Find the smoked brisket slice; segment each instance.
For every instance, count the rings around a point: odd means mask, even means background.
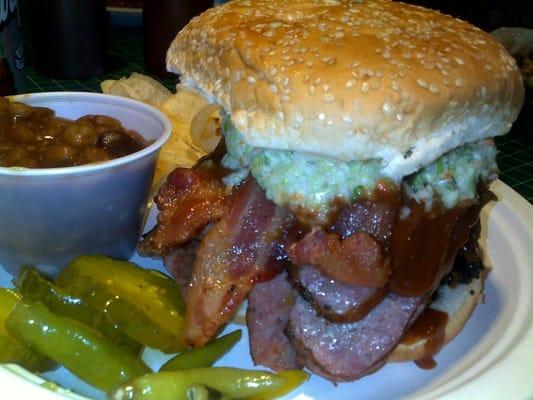
[[[300,366],[296,358],[296,350],[286,335],[285,330],[288,322],[289,314],[297,295],[287,280],[287,273],[282,273],[271,280],[262,283],[256,284],[248,296],[248,305],[246,319],[249,333],[250,347],[251,354],[255,364],[262,365],[277,371],[299,368]]]
[[[313,372],[333,381],[349,381],[357,379],[381,367],[386,360],[386,356],[397,344],[406,330],[425,306],[427,301],[427,296],[413,297],[403,297],[390,293],[362,320],[352,323],[333,323],[318,315],[311,304],[299,296],[290,312],[287,332],[292,342],[296,347],[299,360]]]
[[[291,277],[301,295],[312,304],[318,314],[327,319],[334,322],[354,322],[362,318],[376,306],[382,299],[386,292],[384,289],[367,287],[356,285],[341,283],[327,277],[322,274],[315,268],[311,266],[291,267]]]

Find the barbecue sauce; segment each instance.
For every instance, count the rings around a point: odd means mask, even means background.
[[[403,219],[399,217],[397,218],[392,237],[392,275],[390,285],[392,291],[403,296],[419,296],[427,293],[437,286],[441,278],[452,268],[445,263],[452,234],[456,225],[465,212],[465,207],[460,205],[450,210],[445,210],[438,205],[430,214],[426,212],[423,205],[410,198],[405,198],[403,207],[409,209],[409,216]]]
[[[485,204],[494,199],[494,195],[489,191],[485,184],[479,184],[476,199],[459,203],[456,207],[446,210],[438,203],[431,212],[426,212],[423,205],[404,195],[403,206],[409,210],[409,217],[402,219],[399,215],[396,221],[392,237],[392,275],[390,285],[392,291],[403,296],[416,296],[431,293],[437,286],[441,279],[451,271],[453,263],[458,251],[467,241],[471,227],[475,225],[478,220],[480,211]]]
[[[438,353],[445,343],[445,330],[448,320],[448,314],[431,308],[426,308],[411,326],[402,340],[402,344],[410,345],[425,339],[424,350],[425,357],[415,361],[418,366],[423,369],[432,369],[437,365],[432,357]]]

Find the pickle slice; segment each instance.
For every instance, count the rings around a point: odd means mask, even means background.
[[[56,279],[56,284],[66,292],[87,301],[90,306],[104,311],[106,317],[109,322],[131,338],[147,346],[159,349],[167,353],[174,353],[182,350],[186,347],[181,339],[181,331],[184,321],[184,303],[179,288],[175,282],[166,276],[156,271],[146,270],[130,262],[113,260],[104,256],[79,256],[68,265]]]
[[[95,329],[101,333],[111,341],[130,353],[135,354],[139,354],[142,348],[141,344],[123,333],[109,322],[105,315],[104,310],[100,310],[90,306],[87,301],[73,295],[69,294],[41,275],[35,268],[29,267],[23,267],[14,282],[16,286],[25,299],[40,301],[44,304],[53,312],[61,316],[71,318]]]
[[[21,298],[20,293],[10,289],[0,288],[0,363],[12,363],[17,364],[33,372],[42,372],[54,369],[57,365],[52,361],[35,351],[25,344],[10,336],[5,326],[5,322],[8,316]]]

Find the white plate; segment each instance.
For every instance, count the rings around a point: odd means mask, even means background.
[[[432,370],[421,370],[412,363],[398,364],[389,364],[374,374],[352,383],[335,385],[315,375],[304,385],[287,397],[300,400],[309,399],[431,399],[435,398],[454,399],[533,399],[533,206],[503,183],[497,182],[491,187],[501,200],[485,208],[482,215],[484,226],[481,242],[485,250],[486,264],[493,267],[486,284],[485,303],[478,306],[469,322],[459,336],[436,356],[438,366]],[[15,399],[58,399],[62,396],[42,388],[39,384],[43,380],[30,374],[18,375],[22,370],[17,367],[0,367],[0,384],[3,394],[12,393]],[[103,396],[103,394],[81,383],[62,369],[45,376],[86,396]],[[237,347],[218,364],[248,368],[253,367],[248,351],[247,338],[245,334]],[[158,353],[145,354],[145,359],[153,366],[157,366],[163,361]],[[153,261],[137,257],[133,260],[147,267],[162,267]],[[9,281],[9,276],[0,269],[0,285],[5,286]],[[229,325],[227,331],[237,328]]]

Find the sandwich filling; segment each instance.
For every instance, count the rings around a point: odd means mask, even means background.
[[[395,182],[385,175],[380,160],[351,161],[345,162],[317,155],[284,150],[262,149],[251,146],[244,141],[242,135],[232,124],[230,118],[226,116],[223,121],[222,128],[226,143],[227,153],[222,161],[223,166],[235,172],[225,178],[225,183],[231,186],[237,185],[251,173],[258,183],[265,191],[268,199],[297,213],[304,210],[315,217],[315,222],[327,222],[329,212],[337,201],[346,204],[367,197],[371,197],[378,183],[384,181],[394,185],[401,184],[405,192],[418,203],[424,204],[426,211],[431,210],[436,200],[447,209],[451,209],[464,200],[470,200],[475,198],[478,181],[489,182],[497,176],[496,149],[492,140],[483,140],[466,144],[450,151],[417,172],[404,178],[402,182]]]

